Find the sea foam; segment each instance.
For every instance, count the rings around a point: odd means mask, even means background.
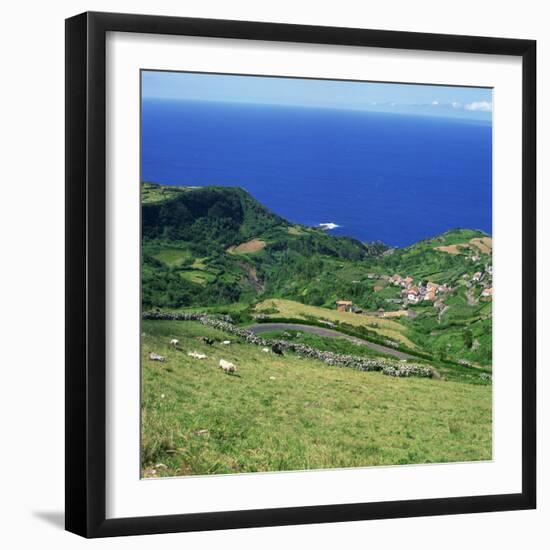
[[[341,227],[341,226],[332,222],[329,222],[325,223],[319,223],[318,225],[321,229],[326,230],[330,230],[335,229]]]

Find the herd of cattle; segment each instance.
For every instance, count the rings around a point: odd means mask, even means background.
[[[271,340],[265,339],[243,328],[236,326],[229,315],[217,316],[199,313],[143,312],[143,319],[158,320],[196,321],[204,325],[238,337],[248,343],[259,346],[265,351],[281,355],[286,351],[292,352],[301,357],[319,360],[329,365],[351,368],[362,371],[379,371],[388,376],[401,377],[416,376],[430,378],[441,378],[436,370],[429,366],[404,362],[398,362],[385,359],[363,357],[318,350],[308,345],[284,340]],[[203,343],[208,343],[209,338],[202,337]]]
[[[228,360],[220,359],[218,367],[225,373],[230,374],[235,374],[238,370],[236,365]],[[265,347],[261,350],[268,353],[272,352],[278,355],[283,355],[283,352],[281,348],[278,344],[274,344],[269,348]],[[152,361],[165,362],[166,358],[163,356],[152,351],[149,355],[149,359]],[[200,360],[208,358],[206,354],[200,353],[195,351],[191,351],[186,354],[192,358]],[[198,337],[197,340],[207,345],[211,346],[217,342],[213,339],[208,337]],[[169,341],[170,347],[175,350],[179,350],[179,340],[174,338]],[[231,340],[223,340],[219,343],[223,345],[231,345]]]

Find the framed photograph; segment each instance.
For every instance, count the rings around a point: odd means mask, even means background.
[[[97,537],[526,509],[535,508],[535,348],[535,41],[525,40],[87,12],[66,20],[66,529],[85,537]]]

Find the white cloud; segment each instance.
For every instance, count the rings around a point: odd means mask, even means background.
[[[479,101],[477,102],[473,102],[465,105],[464,107],[466,110],[473,111],[483,111],[485,112],[492,111],[492,106],[493,108],[492,102],[484,101]]]
[[[432,100],[432,104],[433,106],[437,106],[439,105],[439,101],[435,100],[433,102]]]
[[[458,109],[462,107],[462,104],[460,102],[454,101],[451,104],[452,107],[456,109]]]

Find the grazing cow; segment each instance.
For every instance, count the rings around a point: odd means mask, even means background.
[[[278,344],[274,344],[271,348],[272,352],[278,355],[284,355],[281,346]]]
[[[223,346],[224,345],[230,345],[231,343],[231,341],[227,340],[225,340],[221,342]]]
[[[206,337],[202,336],[204,337],[199,337],[198,340],[210,346],[214,344],[214,340],[210,338]]]
[[[175,339],[171,339],[170,344],[171,347],[175,349],[176,349],[179,343],[179,340]]]
[[[265,347],[260,350],[265,353],[269,353],[271,350],[269,348]]]
[[[188,352],[187,356],[200,360],[205,359],[208,357],[204,354],[202,354],[195,351],[191,352]]]
[[[225,373],[229,374],[233,374],[237,372],[237,366],[232,363],[228,361],[221,359],[219,362],[219,368],[221,368]]]
[[[152,351],[149,355],[149,359],[153,361],[165,362],[165,357],[153,352]]]

